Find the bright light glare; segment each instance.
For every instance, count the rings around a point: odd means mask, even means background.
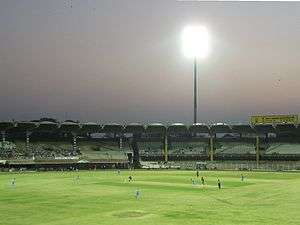
[[[203,58],[207,56],[209,52],[209,35],[207,30],[206,27],[202,26],[189,26],[185,27],[182,34],[183,50],[185,56],[190,57],[198,57]]]

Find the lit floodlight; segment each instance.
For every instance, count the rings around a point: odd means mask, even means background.
[[[209,35],[207,30],[206,27],[202,26],[189,26],[185,27],[182,34],[183,50],[185,56],[190,57],[196,57],[203,58],[207,56],[209,52]]]

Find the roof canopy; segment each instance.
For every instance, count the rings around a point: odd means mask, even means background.
[[[90,133],[96,133],[101,131],[101,126],[99,124],[91,122],[86,122],[88,123],[82,123],[81,125],[81,129],[83,132]]]
[[[34,122],[18,122],[16,128],[18,129],[16,130],[23,131],[31,131],[35,129],[36,127],[37,129],[37,124]]]
[[[115,123],[110,123],[112,124],[105,124],[103,127],[101,132],[106,133],[119,133],[123,132],[123,126],[119,124]]]
[[[124,132],[127,133],[129,133],[140,134],[145,132],[145,128],[144,125],[143,125],[139,123],[132,123],[127,125],[126,124]]]
[[[188,129],[187,130],[187,126],[182,123],[174,123],[167,128],[167,132],[170,134],[183,134],[187,133]]]
[[[78,132],[80,128],[79,124],[78,123],[70,122],[63,122],[62,124],[61,122],[60,129],[61,130],[65,132]]]
[[[248,124],[235,124],[231,126],[227,124],[221,123],[214,124],[209,127],[208,125],[201,123],[194,124],[189,127],[182,123],[174,123],[167,127],[161,123],[152,123],[147,125],[146,127],[140,123],[131,123],[126,125],[125,127],[117,123],[112,123],[106,124],[102,127],[98,123],[89,122],[80,124],[75,122],[64,122],[60,124],[51,121],[35,122],[18,122],[2,121],[0,124],[0,131],[4,131],[19,132],[38,130],[46,131],[58,129],[67,132],[86,132],[95,133],[99,132],[106,133],[143,133],[164,134],[167,132],[170,134],[184,134],[188,132],[193,133],[209,133],[213,134],[220,133],[259,133],[263,134],[270,133],[296,133],[300,134],[300,125],[296,126],[292,124],[279,124],[275,125],[267,124],[258,124],[253,127]]]
[[[248,124],[240,124],[236,125],[232,125],[231,128],[232,132],[235,133],[255,133],[255,130]]]
[[[201,123],[197,123],[192,125],[189,127],[189,132],[192,133],[210,133],[209,127],[205,124]]]
[[[151,123],[153,124],[148,124],[146,128],[146,132],[148,133],[159,134],[164,134],[166,132],[166,128],[163,124],[159,123]]]
[[[44,122],[40,122],[38,125],[38,129],[37,127],[38,130],[49,131],[53,130],[58,129],[58,124],[53,122],[47,121],[42,121]]]
[[[216,123],[218,124],[213,124],[210,128],[211,133],[215,134],[218,133],[231,133],[232,131],[229,125],[222,123]]]

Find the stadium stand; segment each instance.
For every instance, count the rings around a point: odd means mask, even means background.
[[[195,168],[197,162],[208,162],[208,168],[231,168],[258,167],[258,161],[267,168],[277,168],[274,164],[287,168],[290,163],[290,168],[297,168],[297,164],[300,160],[300,127],[291,124],[265,125],[260,124],[253,126],[246,124],[239,124],[231,125],[220,123],[209,125],[200,123],[189,126],[181,123],[176,123],[166,126],[160,123],[155,123],[144,125],[137,123],[122,125],[114,123],[102,125],[95,123],[82,123],[71,121],[60,123],[51,121],[25,122],[0,122],[0,128],[2,139],[0,146],[0,160],[5,160],[9,163],[15,161],[25,161],[29,163],[46,162],[56,160],[70,162],[71,158],[75,164],[80,161],[88,163],[95,162],[110,162],[129,163],[133,153],[132,143],[136,143],[139,152],[138,156],[142,161],[157,162],[165,161],[163,165],[167,165],[188,168]]]
[[[209,143],[207,142],[172,142],[168,144],[168,151],[170,155],[174,154],[175,155],[196,155],[198,154],[203,155],[207,154],[209,147]]]
[[[78,155],[78,153],[74,151],[71,144],[66,142],[36,142],[30,143],[27,147],[25,142],[18,141],[10,142],[7,141],[1,145],[0,158],[3,159],[34,159],[32,158],[39,159],[51,159],[62,158],[73,157]]]
[[[235,142],[225,142],[219,141],[217,140],[214,145],[215,147],[215,154],[255,154],[255,143],[243,142],[238,141],[238,140]]]
[[[148,155],[162,155],[163,153],[163,147],[164,147],[162,142],[153,142],[149,141],[151,142],[138,142],[138,145],[140,150],[140,154],[143,155],[147,156]]]
[[[111,159],[117,160],[119,159],[124,160],[127,158],[126,154],[129,150],[129,148],[128,143],[124,144],[124,142],[122,147],[121,149],[118,142],[108,141],[100,141],[84,140],[80,140],[78,144],[79,150],[80,148],[81,158],[88,160],[113,160]]]
[[[275,143],[271,143],[267,149],[266,152],[266,154],[284,154],[282,155],[289,154],[299,154],[300,150],[300,143],[286,143],[279,142]]]

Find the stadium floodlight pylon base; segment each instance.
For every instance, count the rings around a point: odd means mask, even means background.
[[[256,139],[256,166],[258,170],[259,164],[259,147],[260,149],[259,144],[259,137],[257,134]]]
[[[214,153],[213,149],[214,151],[213,142],[213,136],[211,136],[210,139],[210,161],[214,161],[214,154],[213,156]]]
[[[167,162],[168,162],[168,141],[167,134],[165,134],[164,141],[164,147],[163,151],[164,155],[164,161]]]
[[[138,147],[136,138],[133,138],[131,141],[131,145],[133,152],[133,166],[136,170],[137,169],[141,168],[140,159],[139,153],[139,149]]]

